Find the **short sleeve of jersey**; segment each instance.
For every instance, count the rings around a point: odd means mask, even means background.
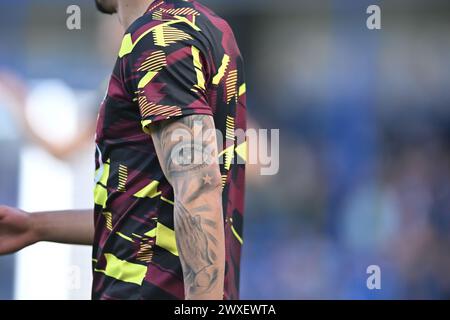
[[[213,115],[207,100],[206,89],[208,76],[208,64],[203,53],[205,49],[201,42],[196,38],[195,32],[187,32],[182,26],[174,24],[149,27],[148,31],[144,29],[134,35],[125,35],[121,50],[131,51],[122,57],[125,87],[139,107],[143,131],[148,132],[148,126],[155,122],[176,117],[198,114]],[[158,38],[161,33],[164,37]]]

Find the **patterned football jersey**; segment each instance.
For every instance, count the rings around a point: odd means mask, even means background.
[[[187,0],[156,0],[150,6],[146,13],[132,24],[125,33],[114,70],[110,80],[107,94],[100,108],[97,124],[96,143],[95,212],[95,236],[93,254],[93,299],[184,299],[183,275],[175,239],[173,210],[174,198],[173,190],[162,172],[148,128],[155,122],[195,114],[212,115],[217,130],[222,133],[223,147],[219,144],[220,150],[223,197],[223,211],[225,226],[226,258],[224,299],[239,299],[239,273],[243,223],[246,144],[245,139],[235,137],[235,129],[246,130],[246,89],[243,70],[243,62],[233,34],[228,24],[209,9],[195,1]]]

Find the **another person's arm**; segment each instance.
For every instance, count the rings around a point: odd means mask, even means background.
[[[22,119],[23,123],[22,124],[28,137],[36,144],[41,147],[49,153],[54,157],[60,160],[66,160],[72,155],[76,153],[81,149],[86,146],[93,143],[94,136],[95,132],[95,120],[88,124],[88,127],[82,129],[75,137],[68,141],[63,144],[55,143],[46,139],[41,137],[34,129],[31,124],[27,119],[25,115]]]
[[[15,252],[25,247],[40,241],[47,241],[71,244],[92,245],[94,234],[93,210],[81,210],[29,213],[23,211],[18,209],[4,206],[0,206],[0,254],[7,254]]]
[[[162,121],[149,126],[160,163],[166,177],[174,189],[174,216],[176,240],[184,276],[185,295],[187,299],[223,299],[225,258],[225,248],[222,206],[221,176],[217,159],[217,146],[214,122],[212,116],[202,115],[192,115],[172,120]],[[181,136],[186,139],[179,139]]]
[[[65,160],[72,155],[87,145],[91,144],[94,138],[96,123],[95,118],[83,128],[79,128],[76,136],[64,143],[57,143],[42,137],[31,124],[25,112],[26,108],[27,90],[25,82],[23,81],[17,76],[8,73],[0,72],[0,91],[4,91],[10,98],[12,103],[11,112],[15,115],[17,122],[22,128],[27,137],[34,143],[42,148],[56,158],[61,160]]]

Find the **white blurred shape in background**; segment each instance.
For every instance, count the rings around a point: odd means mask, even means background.
[[[55,143],[62,143],[74,137],[76,133],[77,121],[77,107],[75,94],[62,80],[44,80],[39,82],[34,86],[27,99],[27,116],[35,131],[39,133],[41,137],[52,141]]]

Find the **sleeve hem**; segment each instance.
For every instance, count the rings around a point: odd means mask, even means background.
[[[153,115],[143,118],[141,122],[142,128],[142,129],[146,134],[150,134],[149,126],[154,123],[171,119],[180,118],[187,116],[194,115],[204,115],[213,116],[213,114],[210,108],[208,107],[209,108],[199,109],[192,109],[184,110],[179,114],[170,115],[158,114]]]

